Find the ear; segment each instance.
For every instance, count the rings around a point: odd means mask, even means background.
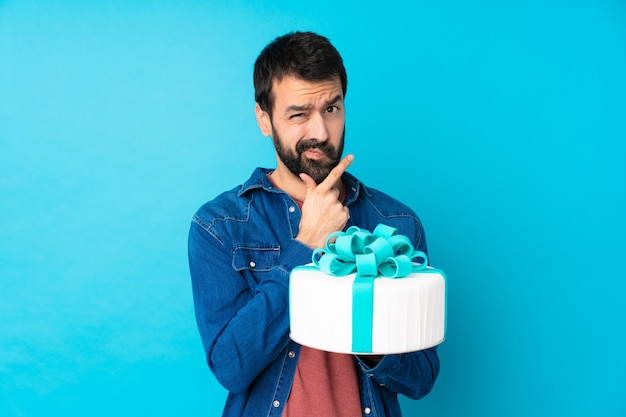
[[[267,136],[271,136],[272,132],[272,128],[271,119],[268,113],[261,109],[259,103],[256,103],[255,108],[256,119],[259,127],[263,135]]]

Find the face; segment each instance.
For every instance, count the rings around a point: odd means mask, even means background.
[[[278,164],[277,169],[287,170],[297,177],[300,173],[306,173],[319,183],[325,179],[328,174],[339,162],[343,151],[345,128],[345,116],[342,90],[339,78],[320,82],[310,82],[287,77],[273,84],[274,104],[272,118],[257,107],[257,119],[264,134],[271,134],[276,151]]]

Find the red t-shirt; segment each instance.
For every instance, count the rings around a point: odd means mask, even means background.
[[[292,387],[282,417],[330,416],[337,417],[352,417],[361,415],[361,409],[355,358],[351,355],[328,352],[302,346]]]

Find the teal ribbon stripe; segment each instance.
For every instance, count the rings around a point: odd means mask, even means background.
[[[334,276],[344,276],[357,272],[352,289],[353,302],[352,313],[352,352],[372,353],[374,289],[374,282],[377,277],[382,276],[389,278],[401,278],[425,269],[428,263],[426,253],[414,249],[408,237],[397,233],[397,229],[380,223],[372,232],[353,226],[342,232],[334,232],[327,238],[325,247],[314,250],[312,258],[314,265],[327,274]],[[421,264],[413,265],[414,258],[422,258]]]

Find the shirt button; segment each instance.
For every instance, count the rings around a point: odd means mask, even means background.
[[[250,261],[249,265],[251,268],[255,268],[256,264],[254,261]]]
[[[273,401],[272,405],[274,406],[272,407],[278,408],[280,406],[280,402],[278,400],[274,400],[276,401]]]
[[[352,191],[355,192],[357,191],[356,187],[351,187]]]
[[[288,354],[289,358],[294,358],[296,356],[295,352],[291,351]]]
[[[371,409],[368,407],[367,406],[364,410],[364,414],[369,415],[371,413]]]
[[[295,208],[294,206],[290,206],[288,209],[290,213],[291,213],[295,212]]]

